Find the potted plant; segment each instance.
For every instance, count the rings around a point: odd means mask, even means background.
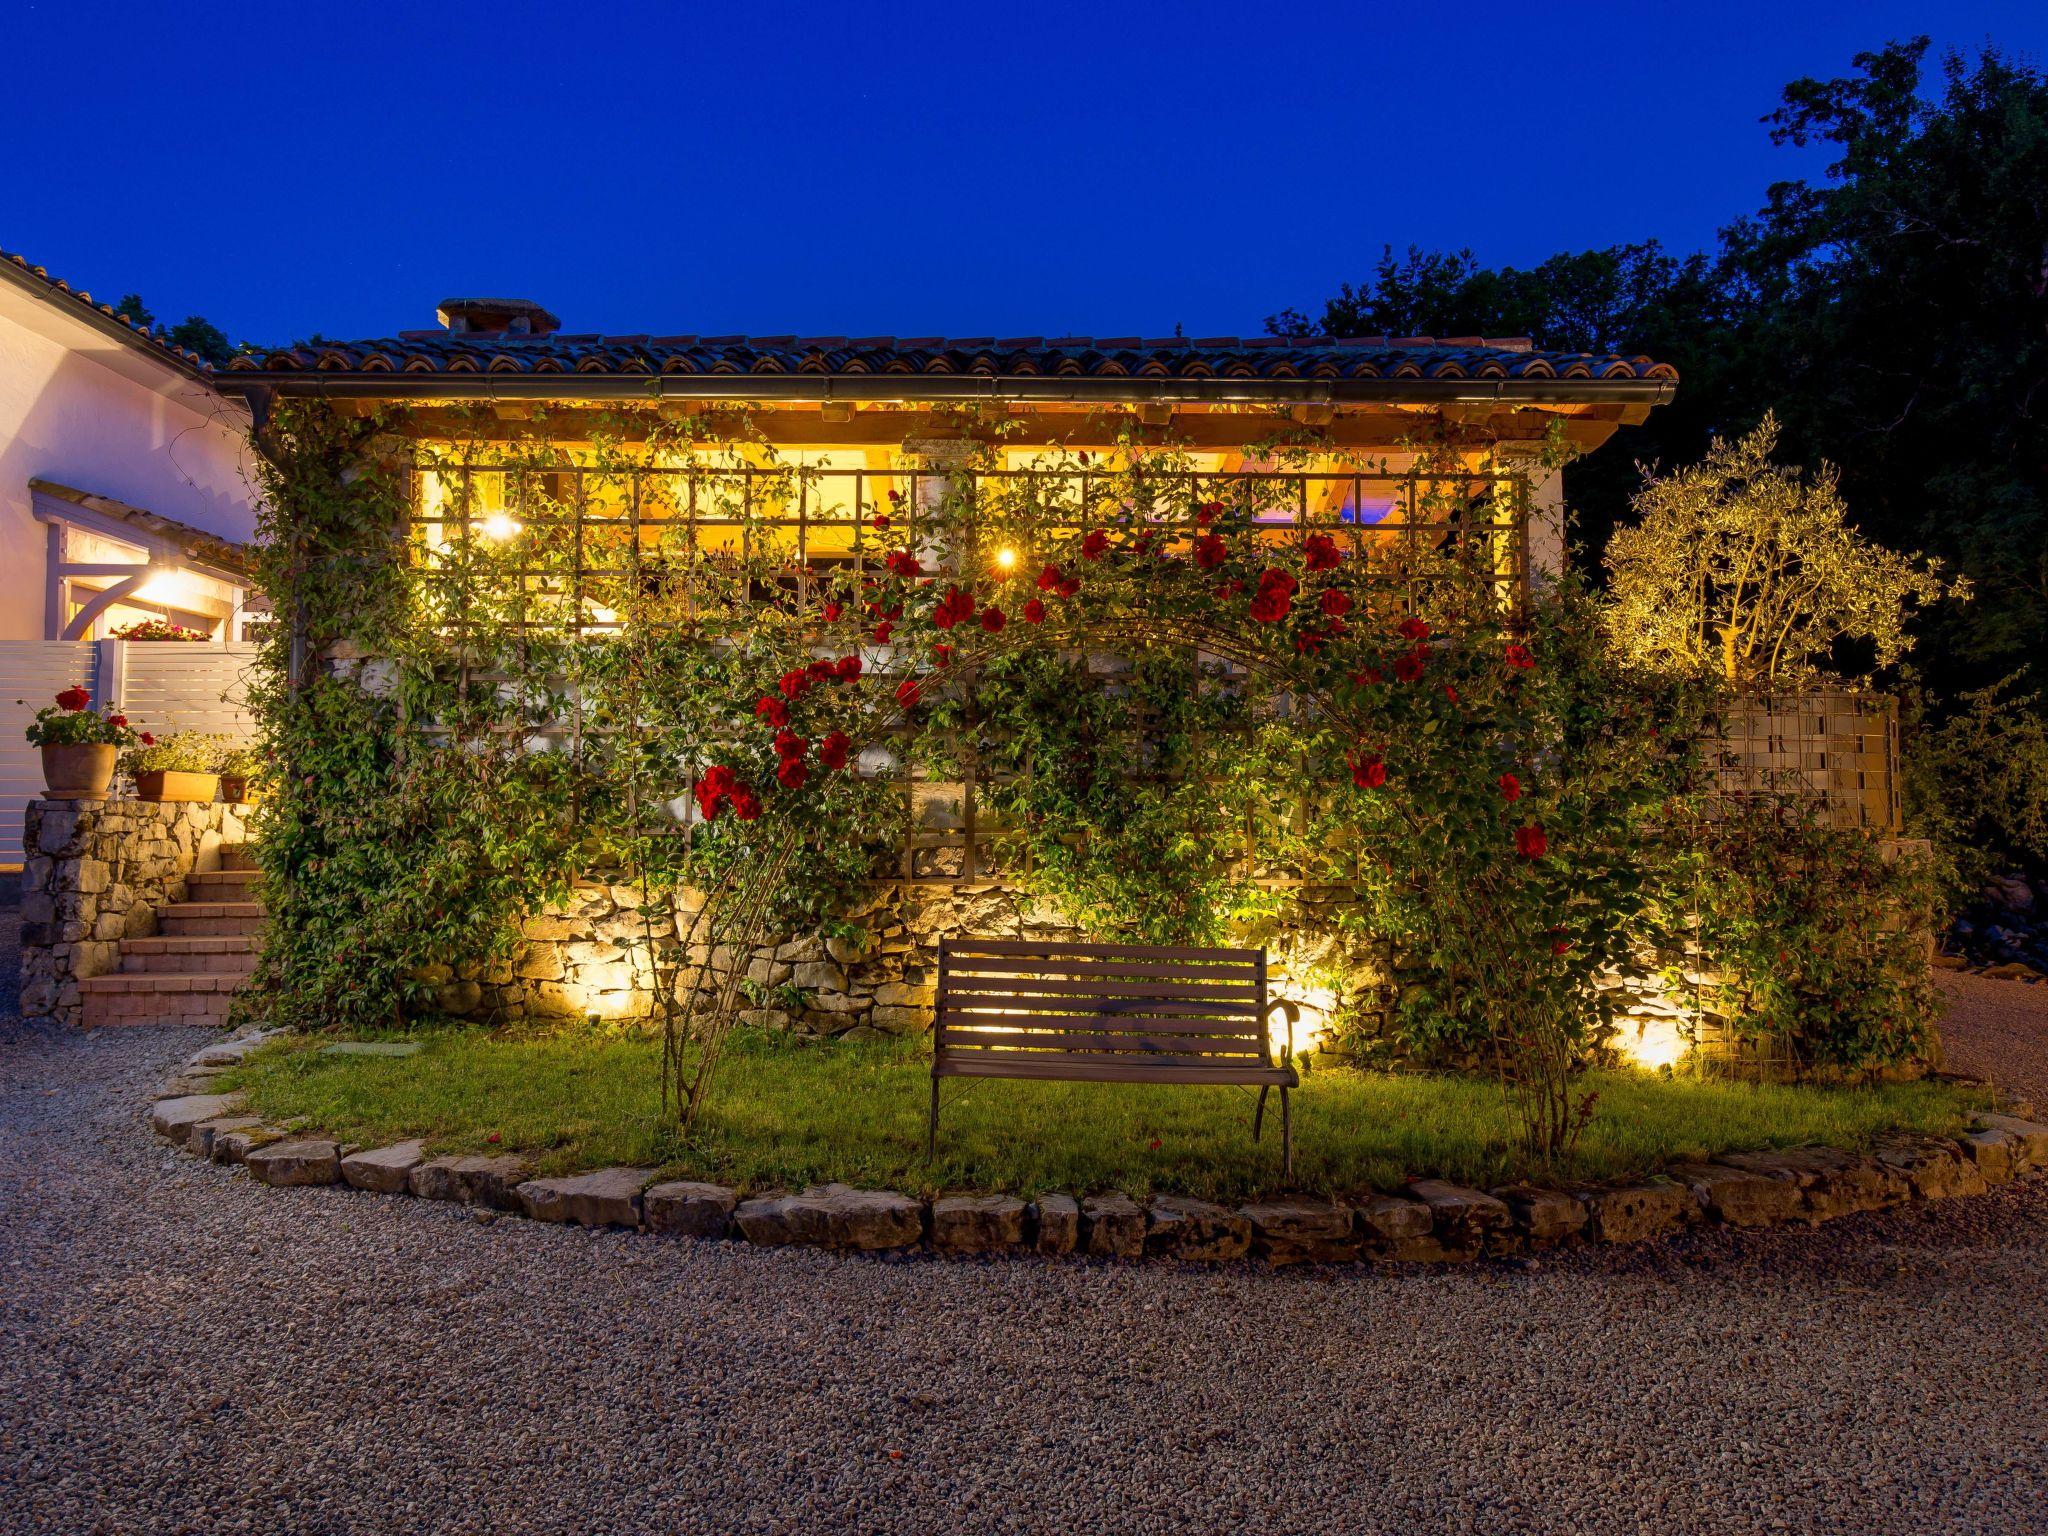
[[[179,625],[163,619],[150,619],[136,622],[114,632],[111,638],[136,641],[208,642],[211,637],[205,632]]]
[[[243,746],[223,746],[216,754],[213,766],[219,777],[219,795],[222,801],[232,803],[250,803],[261,797],[260,777],[265,762],[256,747]]]
[[[219,777],[212,767],[219,749],[219,738],[197,732],[179,730],[157,740],[146,740],[121,755],[120,768],[134,779],[138,798],[145,801],[214,801],[219,788]]]
[[[152,740],[146,733],[139,738],[122,714],[91,710],[89,690],[75,685],[55,695],[55,704],[39,710],[25,734],[29,743],[40,748],[47,795],[54,799],[106,800],[119,749]]]

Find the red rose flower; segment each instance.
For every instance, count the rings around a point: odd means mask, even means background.
[[[808,741],[787,729],[778,732],[773,741],[773,747],[779,758],[786,759],[801,759],[808,751]]]
[[[884,620],[876,625],[871,634],[875,644],[888,644],[894,627],[890,621]]]
[[[949,666],[954,647],[948,644],[938,644],[933,647],[934,656],[941,667]]]
[[[1385,782],[1386,774],[1383,758],[1378,753],[1361,757],[1353,754],[1347,758],[1355,785],[1363,790],[1381,787]]]
[[[899,550],[890,553],[886,558],[885,565],[891,572],[906,578],[922,575],[922,567],[917,557],[907,550]]]
[[[1503,773],[1498,780],[1498,787],[1505,800],[1512,803],[1521,797],[1523,790],[1519,779],[1512,773]]]
[[[1341,554],[1333,538],[1327,534],[1315,534],[1306,539],[1305,548],[1306,567],[1310,572],[1317,572],[1335,568],[1341,561]]]
[[[1064,578],[1058,566],[1054,564],[1048,564],[1042,568],[1036,581],[1037,588],[1042,591],[1054,591],[1058,589]]]
[[[1239,579],[1229,579],[1218,584],[1216,588],[1216,595],[1220,598],[1228,598],[1240,594],[1244,589],[1244,582]]]
[[[734,815],[741,821],[751,822],[759,817],[761,810],[760,802],[751,789],[742,787],[733,792],[731,799]]]
[[[1250,616],[1260,622],[1277,622],[1286,616],[1298,584],[1293,576],[1275,568],[1268,568],[1260,574],[1258,589],[1250,605]]]
[[[1219,534],[1207,533],[1195,540],[1193,547],[1194,561],[1200,569],[1209,570],[1221,565],[1228,558],[1227,544]]]
[[[756,716],[771,725],[778,728],[788,725],[788,713],[786,704],[781,698],[773,696],[763,696],[756,704]]]
[[[861,657],[857,654],[849,654],[838,659],[834,666],[835,675],[842,681],[848,681],[856,679],[860,676],[862,668]]]
[[[1077,594],[1081,587],[1080,579],[1069,577],[1060,582],[1056,589],[1057,595],[1063,598],[1070,598]]]
[[[779,679],[778,688],[785,698],[792,701],[799,699],[808,691],[811,685],[811,678],[807,669],[799,668],[786,673]]]
[[[820,765],[827,770],[840,770],[845,767],[851,742],[844,732],[835,729],[822,738],[818,745],[817,754]]]
[[[1517,851],[1522,857],[1533,860],[1543,858],[1547,852],[1547,840],[1543,827],[1533,824],[1526,824],[1516,828],[1515,839]]]
[[[1426,653],[1419,648],[1398,656],[1394,663],[1394,674],[1401,682],[1413,682],[1419,679],[1423,674],[1426,662]]]
[[[145,745],[153,745],[156,739],[152,733],[144,732],[140,736],[140,741]]]
[[[1571,941],[1563,938],[1553,940],[1551,947],[1551,953],[1555,956],[1562,956],[1568,953],[1572,947]]]
[[[843,604],[835,599],[825,603],[822,610],[824,619],[828,622],[835,622],[839,620],[843,611]]]
[[[999,608],[990,607],[983,610],[980,616],[981,627],[987,632],[993,634],[1001,632],[1007,621],[1006,616]]]
[[[1046,615],[1046,611],[1042,601],[1035,597],[1030,599],[1024,604],[1021,615],[1025,622],[1035,625],[1042,623]]]
[[[1294,636],[1294,647],[1299,654],[1319,655],[1328,636],[1316,629],[1303,629]]]
[[[1086,534],[1081,545],[1082,558],[1092,561],[1098,560],[1108,547],[1108,538],[1105,532],[1096,529]]]
[[[800,790],[807,780],[808,770],[801,758],[792,757],[783,759],[777,770],[777,779],[785,789]]]
[[[1384,675],[1376,668],[1368,667],[1350,674],[1350,681],[1357,686],[1379,685],[1384,681]]]
[[[836,675],[834,663],[830,659],[819,658],[811,661],[806,669],[807,676],[815,681],[829,681]]]
[[[69,712],[83,712],[90,701],[90,695],[87,689],[74,685],[55,695],[55,701],[60,707]]]
[[[891,525],[891,517],[886,513],[876,513],[872,519],[872,526],[877,531],[886,531]]]
[[[907,678],[901,682],[896,690],[895,696],[899,704],[906,709],[914,707],[920,702],[922,689],[920,680]]]
[[[1418,643],[1428,639],[1431,633],[1431,629],[1427,622],[1417,617],[1409,617],[1398,628],[1397,633],[1402,637]]]
[[[1448,701],[1454,704],[1458,702],[1459,695],[1455,685],[1449,684],[1444,685],[1444,694]]]
[[[1205,503],[1197,510],[1196,519],[1198,525],[1206,527],[1212,523],[1221,510],[1221,503],[1214,501]]]
[[[1321,611],[1327,616],[1334,618],[1341,618],[1350,612],[1354,604],[1352,597],[1341,589],[1331,588],[1321,593],[1320,604]]]
[[[1504,658],[1506,666],[1512,670],[1531,670],[1535,664],[1532,653],[1524,646],[1518,643],[1511,643],[1506,647]]]
[[[948,630],[973,617],[975,609],[974,599],[956,586],[950,587],[933,614],[933,622],[939,629]]]

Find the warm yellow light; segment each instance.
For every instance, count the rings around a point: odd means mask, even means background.
[[[478,525],[483,534],[494,541],[504,542],[518,535],[522,530],[522,525],[507,512],[500,510],[489,513]]]
[[[189,611],[192,605],[203,593],[190,573],[175,569],[157,569],[136,590],[135,597],[140,601]]]
[[[1005,546],[997,549],[994,556],[994,563],[997,569],[1006,573],[1014,569],[1018,559],[1017,551],[1013,548]]]
[[[1623,1019],[1615,1046],[1622,1056],[1633,1065],[1651,1071],[1674,1067],[1686,1057],[1692,1047],[1680,1020],[1662,1015]]]

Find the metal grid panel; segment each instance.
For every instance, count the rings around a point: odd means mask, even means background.
[[[1794,694],[1742,698],[1730,707],[1718,767],[1718,789],[1727,796],[1792,793],[1819,804],[1831,826],[1876,830],[1896,836],[1902,829],[1898,761],[1897,702],[1890,697],[1837,690],[1816,690]]]

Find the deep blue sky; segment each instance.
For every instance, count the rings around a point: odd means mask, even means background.
[[[862,334],[1255,333],[1283,305],[1315,310],[1340,281],[1361,277],[1383,244],[1473,248],[1486,261],[1528,263],[1556,250],[1651,236],[1690,249],[1815,158],[1772,148],[1759,121],[1789,78],[1846,73],[1853,51],[1925,30],[1941,43],[2048,54],[2048,6],[2037,3],[1399,4],[843,4],[260,4],[108,5],[0,0],[0,243],[107,299],[138,290],[162,317],[203,312],[239,339],[377,335],[432,324],[435,301],[467,292],[532,297],[557,310],[569,330]]]

